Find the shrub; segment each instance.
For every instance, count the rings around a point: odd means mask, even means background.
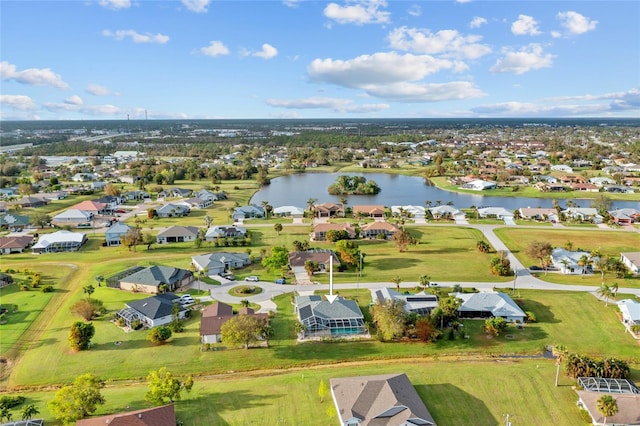
[[[526,311],[526,321],[532,323],[533,323],[537,322],[537,318],[535,314],[536,313],[534,313],[530,311]]]
[[[139,330],[141,327],[142,329],[142,323],[139,319],[135,318],[131,323],[131,328],[134,330]],[[124,321],[121,317],[120,320],[123,320],[123,324],[124,322]]]
[[[25,401],[25,397],[21,395],[14,396],[8,395],[4,395],[0,397],[0,409],[10,409],[20,405],[24,403]]]
[[[159,344],[163,343],[171,337],[172,333],[171,328],[164,326],[159,326],[161,327],[156,327],[150,330],[147,337],[149,341],[155,344]]]
[[[54,291],[54,287],[52,285],[48,285],[43,287],[42,286],[41,290],[43,293],[47,293],[52,292]]]
[[[29,286],[25,284],[21,284],[23,285],[20,285],[20,290],[23,291],[27,291],[29,290]]]

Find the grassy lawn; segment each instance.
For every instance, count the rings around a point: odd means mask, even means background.
[[[586,251],[599,250],[603,255],[618,258],[621,252],[637,251],[640,246],[640,234],[628,232],[596,230],[558,229],[544,229],[508,228],[495,229],[496,234],[525,266],[538,265],[539,261],[527,256],[525,252],[532,241],[547,241],[554,247],[564,247],[568,241],[572,242],[575,250],[581,249]],[[540,273],[536,275],[541,279],[564,284],[589,285],[600,286],[602,276],[598,273],[588,276],[583,276]],[[611,273],[605,273],[605,282],[610,284],[616,282],[622,287],[640,288],[640,278],[617,278]]]
[[[289,371],[274,371],[261,374],[231,374],[209,378],[196,378],[192,393],[183,393],[183,399],[176,403],[177,418],[186,426],[209,425],[238,425],[255,424],[257,418],[264,425],[332,425],[337,421],[330,396],[322,404],[318,395],[319,382],[324,381],[328,384],[331,378],[394,373],[406,373],[437,423],[443,426],[471,425],[490,426],[504,423],[504,415],[509,412],[513,424],[528,424],[528,419],[535,419],[535,424],[585,425],[575,404],[577,394],[571,389],[572,381],[562,375],[559,388],[554,387],[555,367],[553,360],[530,360],[522,359],[463,362],[453,358],[436,362],[416,359],[409,362],[379,362]],[[94,414],[98,415],[150,407],[143,397],[147,390],[146,384],[110,385],[102,391],[107,403]],[[47,425],[59,425],[48,411],[47,402],[53,398],[54,391],[28,393],[26,403],[35,403]],[[13,411],[13,418],[19,418],[19,407]]]

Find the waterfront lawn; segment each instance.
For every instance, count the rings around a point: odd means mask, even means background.
[[[543,241],[551,243],[553,247],[564,247],[569,240],[573,243],[574,250],[582,249],[588,252],[599,250],[603,256],[619,258],[621,252],[637,251],[640,246],[640,235],[632,232],[610,231],[595,229],[591,230],[545,229],[506,228],[497,228],[494,232],[517,257],[526,266],[539,265],[539,261],[526,255],[525,251],[532,241]],[[547,281],[565,284],[590,285],[599,286],[601,282],[600,272],[594,274],[585,276],[579,275],[548,274],[540,273],[536,277]],[[631,277],[617,279],[613,273],[605,273],[605,282],[610,284],[616,282],[622,287],[640,288],[640,279]]]
[[[331,378],[396,373],[406,373],[436,422],[441,426],[468,425],[489,426],[503,423],[505,413],[509,413],[513,422],[524,419],[534,419],[540,424],[584,425],[575,401],[577,397],[571,386],[574,381],[562,376],[559,387],[554,387],[555,365],[553,360],[536,359],[532,360],[522,359],[462,362],[457,359],[434,361],[416,359],[409,362],[380,362],[258,374],[230,374],[212,378],[196,377],[191,393],[183,393],[181,401],[175,402],[177,419],[186,426],[209,424],[230,426],[252,424],[259,418],[261,424],[296,425],[326,425],[336,423],[336,415],[330,395],[321,403],[318,393],[319,383],[323,381],[328,385]],[[101,392],[107,402],[97,410],[96,416],[117,412],[148,408],[144,395],[148,389],[145,383],[123,385],[112,383]],[[35,403],[47,425],[57,425],[46,404],[54,397],[54,391],[28,393],[26,403]],[[14,409],[13,417],[18,418],[20,409]]]

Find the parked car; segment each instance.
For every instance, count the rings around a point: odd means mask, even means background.
[[[258,282],[260,277],[253,275],[245,278],[245,281],[256,282]]]
[[[220,274],[221,277],[231,281],[233,281],[235,280],[235,276],[231,273],[229,272],[225,272]]]
[[[274,282],[276,284],[286,284],[286,279],[284,278],[277,278],[279,279],[275,279]]]
[[[195,301],[191,295],[189,294],[185,294],[180,297],[180,303],[182,303],[184,305],[190,305],[195,303]]]

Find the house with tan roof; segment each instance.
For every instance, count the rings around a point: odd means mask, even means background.
[[[292,269],[297,268],[304,268],[305,262],[308,261],[313,261],[319,264],[320,272],[328,271],[330,267],[330,258],[333,258],[333,263],[334,267],[341,264],[337,255],[332,250],[324,249],[312,249],[305,251],[293,251],[288,254],[289,261],[289,265]]]
[[[76,426],[176,426],[176,418],[174,405],[172,404],[162,406],[128,412],[118,413],[97,417],[78,420]]]
[[[636,275],[640,275],[640,252],[625,252],[621,254],[621,262],[630,270],[632,274]]]
[[[340,425],[347,426],[381,426],[436,425],[435,421],[405,373],[369,376],[361,376],[330,379],[330,387],[332,398],[338,414]]]
[[[362,226],[361,231],[363,238],[378,239],[382,236],[386,239],[392,238],[394,234],[400,230],[398,226],[389,222],[383,221],[378,221],[369,223]]]
[[[355,230],[351,224],[345,223],[321,223],[314,225],[313,230],[311,234],[311,241],[325,241],[326,239],[327,232],[334,230],[335,231],[346,231],[349,235],[350,238],[355,238],[356,236]]]
[[[100,214],[104,214],[108,208],[108,204],[94,201],[90,200],[86,200],[82,202],[75,205],[70,208],[72,209],[79,210],[91,213],[95,215]]]
[[[34,238],[31,236],[8,236],[6,237],[0,237],[0,254],[4,254],[21,253],[25,251],[32,243]]]
[[[520,217],[523,219],[542,221],[553,221],[558,222],[559,220],[558,213],[556,209],[552,208],[520,208],[519,211]]]
[[[341,205],[339,204],[327,202],[328,203],[324,203],[316,204],[313,207],[316,217],[320,218],[329,217],[338,217],[344,215],[344,211]]]
[[[355,218],[360,212],[364,217],[368,217],[376,219],[383,219],[385,216],[385,210],[383,205],[354,205],[352,209],[353,215]]]

